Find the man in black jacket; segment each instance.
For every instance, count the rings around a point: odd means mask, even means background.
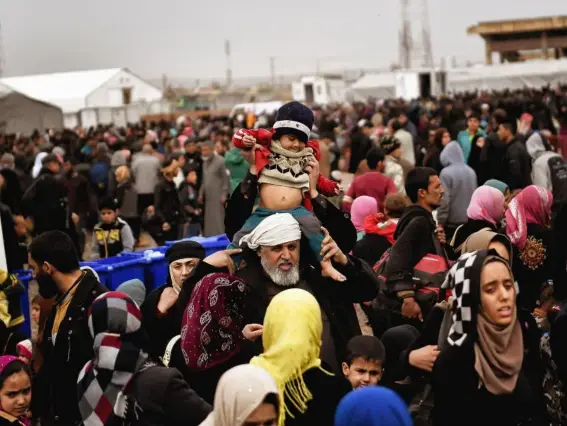
[[[23,213],[26,218],[33,221],[33,228],[34,235],[39,235],[44,232],[54,230],[58,230],[67,234],[72,240],[77,250],[79,250],[79,246],[77,234],[75,226],[73,222],[73,216],[68,204],[68,194],[67,189],[63,183],[58,177],[61,171],[61,166],[57,157],[53,154],[49,154],[42,160],[42,168],[38,177],[29,188],[24,195],[22,202]]]
[[[422,310],[415,298],[413,275],[414,268],[427,253],[435,254],[437,250],[433,238],[437,238],[441,244],[445,244],[445,235],[442,227],[436,227],[432,214],[433,210],[439,207],[444,191],[436,171],[429,168],[418,167],[410,171],[406,179],[405,190],[413,205],[406,208],[398,223],[394,237],[395,241],[385,268],[384,274],[387,278],[388,293],[402,301],[401,313],[406,318],[411,318],[423,320]]]
[[[107,290],[90,271],[81,271],[78,256],[73,243],[67,235],[59,231],[48,231],[35,238],[29,247],[29,261],[34,277],[38,283],[40,296],[45,299],[56,298],[54,307],[47,317],[40,349],[44,362],[34,381],[34,400],[33,414],[41,419],[41,425],[66,426],[78,424],[81,418],[78,410],[77,391],[77,378],[85,363],[93,358],[93,341],[88,326],[88,311],[94,299]]]
[[[498,132],[498,136],[500,140],[507,144],[503,167],[504,176],[504,180],[508,185],[512,192],[522,189],[532,184],[531,176],[532,166],[532,160],[527,151],[525,144],[518,138],[514,134],[513,128],[511,123],[507,122],[499,124]]]

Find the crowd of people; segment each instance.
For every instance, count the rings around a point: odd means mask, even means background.
[[[0,425],[196,425],[212,426],[323,425],[352,426],[558,425],[567,424],[567,238],[567,92],[559,88],[511,92],[462,94],[438,99],[368,101],[362,104],[309,107],[297,102],[286,103],[272,116],[250,112],[233,117],[141,123],[123,128],[108,126],[19,135],[0,135],[0,216],[8,271],[0,271]],[[80,267],[82,258],[104,258],[143,248],[145,232],[158,244],[181,239],[167,250],[168,273],[162,286],[151,291],[139,280],[128,281],[109,292],[92,269]],[[15,272],[25,266],[32,270],[40,294],[31,301],[32,321],[38,330],[31,339],[22,332],[21,284]],[[232,241],[227,249],[208,255],[199,243],[182,237],[225,235]]]

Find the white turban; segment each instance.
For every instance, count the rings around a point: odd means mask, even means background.
[[[261,246],[271,247],[290,242],[300,240],[301,236],[301,231],[298,223],[290,213],[276,213],[262,220],[262,222],[250,233],[240,239],[239,246],[246,244],[251,250],[255,250]]]

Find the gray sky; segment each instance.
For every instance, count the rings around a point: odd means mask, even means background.
[[[346,68],[387,67],[398,59],[398,33],[400,25],[399,0],[290,0],[280,1],[258,0],[50,0],[0,0],[0,21],[3,46],[3,70],[5,76],[99,68],[126,67],[146,78],[160,77],[164,73],[175,78],[223,78],[225,74],[224,39],[231,39],[233,78],[269,75],[269,57],[274,55],[277,74],[309,73],[315,71],[315,58],[319,57],[322,71]],[[479,21],[567,14],[567,0],[428,0],[434,56],[437,62],[442,56],[455,55],[459,61],[484,59],[481,37],[466,35],[466,27]]]

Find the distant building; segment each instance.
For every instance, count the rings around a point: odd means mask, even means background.
[[[67,72],[6,78],[0,79],[1,83],[31,98],[58,106],[64,113],[64,126],[70,128],[78,126],[87,127],[102,123],[106,124],[113,123],[124,125],[128,122],[138,121],[142,113],[147,113],[147,103],[160,102],[162,98],[162,90],[147,82],[125,68],[112,69]]]
[[[529,59],[558,59],[567,57],[567,16],[557,16],[528,19],[482,22],[467,29],[467,33],[480,35],[485,40],[485,62],[490,65],[493,61],[492,56],[494,52],[500,53],[500,62],[517,62]]]
[[[347,95],[347,85],[342,77],[332,76],[306,76],[297,81],[292,83],[292,94],[293,100],[313,105],[325,105],[333,103],[341,103],[346,101]]]

